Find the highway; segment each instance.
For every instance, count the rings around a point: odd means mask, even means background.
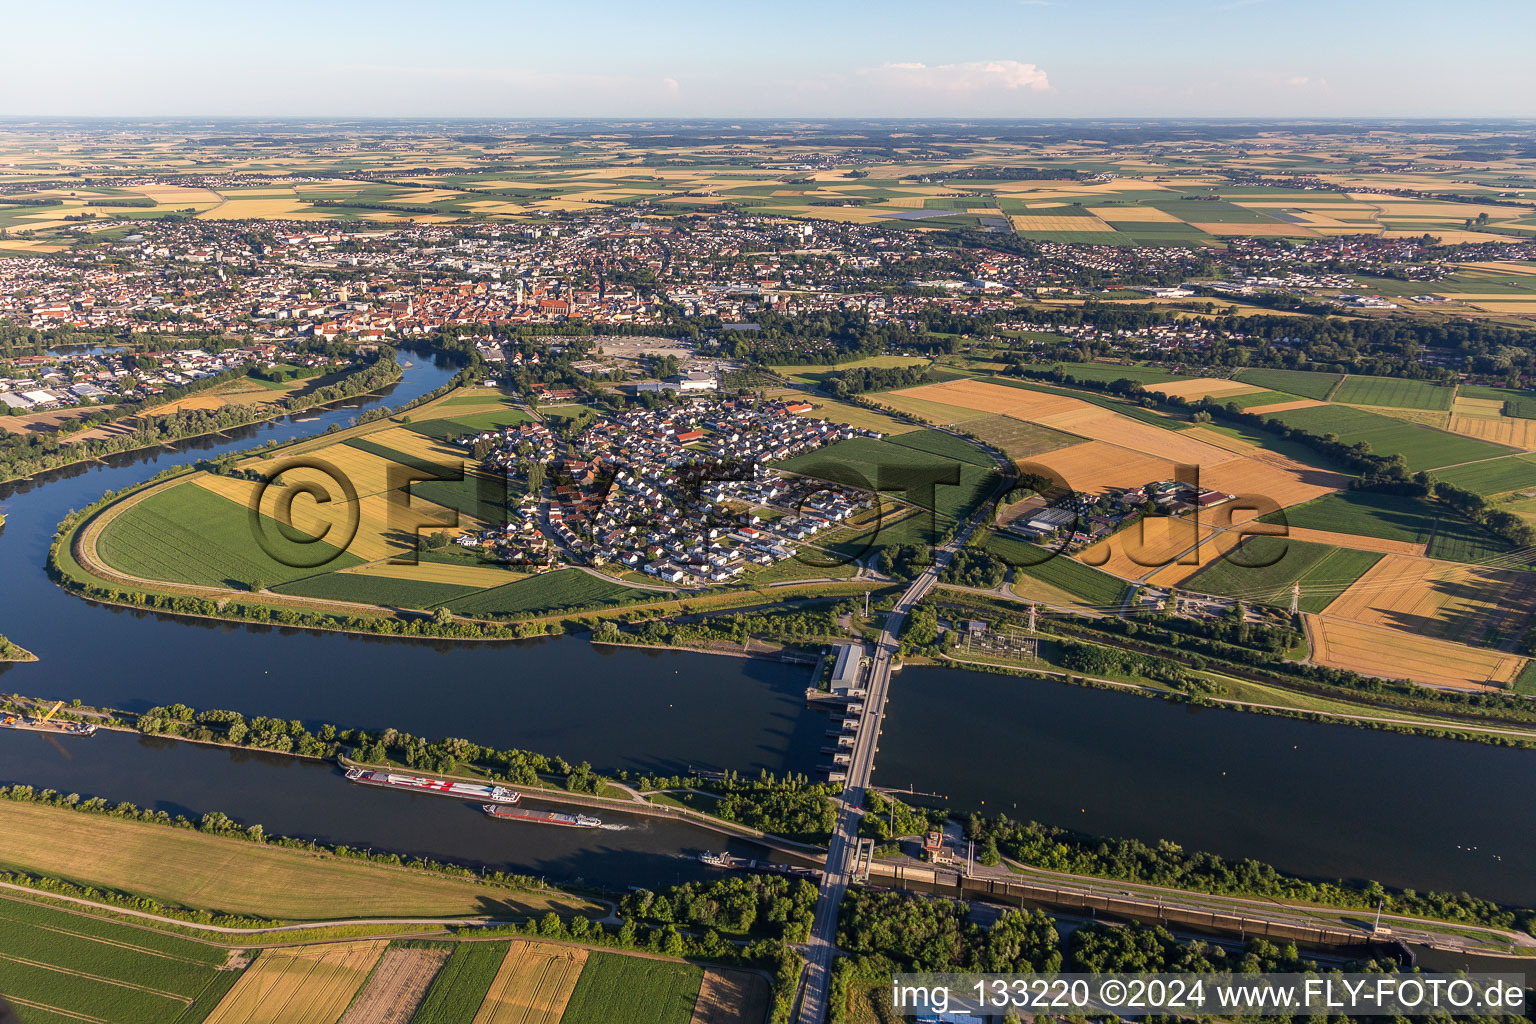
[[[834,958],[839,907],[847,889],[865,793],[872,772],[889,689],[892,661],[899,649],[898,636],[908,612],[935,588],[938,576],[975,527],[971,522],[948,544],[934,551],[932,564],[913,580],[896,602],[877,642],[866,686],[867,695],[828,850],[828,855],[810,935],[805,948],[807,971],[799,1018],[800,1024],[822,1024],[827,1015],[831,966]]]

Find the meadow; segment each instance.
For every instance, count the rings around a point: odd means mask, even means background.
[[[272,588],[274,593],[320,599],[413,609],[427,609],[481,592],[476,588],[444,583],[340,572],[329,572],[304,578]]]
[[[88,1020],[113,1024],[194,1024],[203,1020],[241,976],[239,970],[219,970],[228,958],[224,947],[56,908],[6,894],[0,896],[0,990],[25,1024]]]

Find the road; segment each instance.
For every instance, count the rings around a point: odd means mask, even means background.
[[[931,565],[913,580],[894,605],[875,647],[860,724],[828,849],[827,861],[805,954],[807,961],[806,981],[798,1020],[803,1024],[822,1024],[827,1015],[831,965],[836,952],[835,942],[840,903],[847,889],[865,793],[871,776],[891,678],[892,661],[899,650],[898,636],[909,611],[934,589],[939,574],[975,528],[973,523],[966,525],[949,544],[935,550]]]

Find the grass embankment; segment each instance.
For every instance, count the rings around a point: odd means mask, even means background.
[[[0,663],[11,662],[28,662],[37,660],[36,655],[14,643],[4,636],[0,634]]]
[[[537,916],[547,912],[603,914],[595,904],[564,895],[520,892],[476,882],[130,820],[32,804],[0,801],[0,867],[150,898],[171,907],[292,922],[375,917]]]

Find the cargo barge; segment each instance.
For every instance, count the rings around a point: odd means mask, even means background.
[[[603,827],[601,820],[593,816],[581,814],[570,814],[549,810],[538,810],[523,808],[513,808],[496,804],[486,804],[482,809],[490,817],[579,828],[594,828]]]
[[[727,852],[716,854],[706,852],[698,855],[698,861],[705,866],[734,870],[757,871],[820,882],[823,872],[817,869],[772,863],[733,855]]]
[[[348,767],[344,773],[348,781],[410,791],[477,800],[488,800],[498,804],[516,804],[520,799],[520,794],[497,785],[453,781],[407,775],[358,767]]]

